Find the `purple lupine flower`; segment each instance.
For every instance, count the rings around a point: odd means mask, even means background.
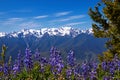
[[[114,66],[115,71],[117,69],[117,65],[119,64],[117,63],[118,61],[117,59],[114,59],[112,61],[111,67],[113,67]],[[114,65],[112,66],[112,65]]]
[[[109,62],[109,67],[114,67],[115,66],[113,61]]]
[[[72,50],[68,53],[67,60],[67,64],[69,68],[70,66],[70,70],[71,69],[74,76],[78,76],[79,72],[80,68],[79,70],[80,67],[79,66],[75,64],[74,52]]]
[[[80,66],[77,65],[76,67],[72,68],[74,73],[74,75],[78,75],[80,72]]]
[[[57,74],[61,73],[61,72],[64,67],[63,62],[58,62],[56,66],[57,72]]]
[[[20,72],[20,68],[17,62],[15,62],[15,64],[13,66],[13,72],[14,76],[16,76],[18,72],[19,73]]]
[[[115,70],[115,66],[113,61],[112,60],[109,64],[109,71],[112,76],[114,75]]]
[[[117,55],[115,55],[112,61],[113,62],[115,67],[117,67],[118,63],[116,63],[120,60],[119,59]]]
[[[21,70],[24,66],[23,65],[23,60],[20,58],[22,57],[20,52],[19,51],[17,58],[17,59],[14,65],[13,66],[13,71],[14,77],[18,72],[19,74]]]
[[[37,49],[34,55],[36,61],[40,61],[40,52],[37,50],[39,49]]]
[[[4,63],[3,71],[5,76],[9,74],[9,73],[8,69],[9,70],[7,62],[5,65]]]
[[[120,70],[120,60],[117,62],[118,66],[118,70]]]
[[[26,48],[25,55],[26,53],[24,61],[27,69],[29,71],[31,71],[32,67],[33,69],[33,64],[32,55],[30,49]]]
[[[76,75],[78,77],[79,76],[80,78],[80,74],[81,70],[80,72],[81,69],[80,64],[76,64],[73,68],[72,66],[72,69],[75,77]]]
[[[61,56],[59,51],[56,56],[56,60],[57,64],[56,66],[58,74],[59,73],[61,73],[61,72],[64,67],[63,61]]]
[[[91,66],[87,68],[89,69],[87,70],[90,76],[90,80],[92,80],[96,79],[97,70],[96,72],[97,68],[97,63],[96,62],[92,62],[87,66]]]
[[[51,69],[53,73],[53,74],[57,75],[55,74],[60,74],[64,66],[62,59],[62,58],[59,51],[57,51],[57,49],[52,47],[50,51],[50,57],[49,62],[50,60],[49,64],[53,67]]]
[[[48,63],[47,58],[45,57],[41,57],[41,61],[40,59],[41,63],[45,63],[43,64]]]
[[[120,60],[117,54],[116,54],[113,59],[114,63],[114,66],[117,67],[116,71],[117,69],[120,70]]]
[[[3,70],[3,68],[1,64],[0,66],[0,72],[4,71]]]
[[[90,79],[92,80],[96,79],[96,76],[97,72],[93,70],[90,72]]]
[[[86,61],[85,60],[82,64],[81,68],[82,70],[82,75],[84,78],[85,79],[88,77],[91,70],[89,65],[88,65]]]
[[[19,68],[19,73],[21,70],[24,66],[22,58],[21,52],[19,52],[17,58],[17,64]]]
[[[102,62],[102,66],[101,64],[103,70],[105,70],[106,72],[107,68],[107,62],[103,61],[105,62]]]
[[[74,60],[75,62],[74,56],[74,52],[72,51],[71,50],[68,54],[67,58],[67,62],[70,67],[73,67],[75,65]]]
[[[96,62],[93,62],[92,67],[94,70],[95,71],[96,71],[97,67],[98,66]]]
[[[44,67],[48,62],[46,57],[41,57],[40,62],[40,67],[41,65],[40,72],[44,72]]]
[[[44,68],[45,65],[41,63],[40,66],[40,72],[44,72],[45,71]]]
[[[114,67],[109,69],[111,75],[113,76],[114,75],[114,71],[115,71]]]
[[[73,71],[71,70],[73,69],[67,69],[66,71],[66,75],[67,79],[70,79]]]
[[[53,66],[55,65],[55,55],[56,57],[55,53],[55,49],[52,47],[50,51],[50,53],[49,64]]]

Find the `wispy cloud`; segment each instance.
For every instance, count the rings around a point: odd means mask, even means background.
[[[42,26],[41,25],[41,24],[36,22],[30,21],[26,22],[24,22],[18,25],[19,27],[24,28],[34,28]]]
[[[71,16],[67,18],[55,20],[50,21],[52,22],[63,22],[72,20],[77,19],[84,18],[86,16],[84,15],[74,15],[76,16]]]
[[[56,17],[64,16],[69,14],[73,11],[67,11],[65,12],[60,12],[55,14]]]
[[[72,26],[84,24],[87,22],[75,22],[73,23],[69,23],[62,26]]]
[[[71,16],[67,18],[58,20],[59,21],[67,21],[77,19],[85,17],[85,15],[77,15],[75,16]]]
[[[6,20],[2,21],[2,25],[9,25],[18,23],[23,21],[25,19],[21,18],[9,18]]]
[[[14,22],[18,21],[22,21],[24,19],[22,18],[9,18],[8,21],[14,21]]]
[[[22,18],[9,18],[3,21],[0,21],[0,25],[6,27],[10,28],[10,27],[15,29],[19,28],[17,29],[21,29],[26,28],[24,29],[30,28],[34,28],[41,27],[41,23],[37,22],[36,22],[33,20],[26,19]]]
[[[47,15],[40,15],[42,16],[38,16],[34,17],[34,19],[38,19],[47,18],[49,16]]]

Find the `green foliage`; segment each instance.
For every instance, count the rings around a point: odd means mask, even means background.
[[[96,7],[95,5],[95,10],[92,10],[90,7],[89,11],[89,14],[92,19],[95,23],[92,24],[92,26],[95,37],[102,38],[108,38],[108,42],[107,40],[106,46],[108,50],[107,49],[106,53],[110,53],[106,56],[102,56],[105,58],[110,57],[111,53],[114,57],[115,54],[120,55],[120,0],[103,0],[101,4],[99,3]],[[100,6],[103,5],[102,7],[102,11],[100,7]]]
[[[7,48],[4,44],[2,47],[1,58],[2,58],[1,62],[4,66],[5,58],[5,53]]]
[[[34,61],[33,67],[29,72],[26,67],[25,65],[22,69],[21,67],[21,71],[16,73],[15,75],[14,72],[14,71],[12,67],[13,67],[11,63],[11,55],[8,61],[7,63],[6,61],[8,67],[7,69],[8,73],[7,71],[8,75],[7,73],[6,75],[4,69],[6,65],[5,63],[0,63],[0,79],[7,80],[83,80],[83,79],[87,80],[91,80],[91,76],[92,78],[94,75],[95,80],[102,80],[105,78],[103,77],[108,77],[112,79],[113,80],[115,80],[120,79],[120,70],[119,72],[120,66],[120,58],[116,56],[116,57],[113,58],[115,59],[110,60],[109,58],[110,58],[114,56],[110,55],[109,54],[110,53],[104,52],[104,56],[110,56],[106,58],[108,58],[108,59],[102,59],[103,61],[97,65],[96,64],[96,68],[94,67],[93,69],[92,66],[94,64],[87,64],[85,63],[80,66],[79,62],[77,65],[73,66],[73,67],[66,64],[65,64],[63,69],[62,69],[61,73],[57,74],[54,74],[51,70],[53,66],[48,63],[44,63],[44,66],[42,66],[43,63],[39,61]],[[85,66],[83,68],[83,72],[80,73],[78,72],[75,74],[74,70],[78,68],[83,67],[81,66]],[[113,75],[110,73],[110,69],[113,68],[117,70],[114,70],[114,74]],[[72,70],[74,71],[68,72],[67,74],[67,70]],[[93,75],[90,74],[95,71],[95,74]],[[111,67],[111,63],[113,63],[116,65],[112,65]],[[106,64],[103,64],[101,63],[106,62]],[[1,68],[1,64],[2,66],[4,68]],[[104,71],[104,67],[106,67],[106,68]],[[70,73],[69,78],[68,75],[69,73]],[[87,72],[85,71],[88,70]],[[3,50],[5,50],[4,48]],[[56,70],[55,68],[54,70]],[[92,80],[94,80],[93,78]],[[81,74],[82,73],[84,74]]]

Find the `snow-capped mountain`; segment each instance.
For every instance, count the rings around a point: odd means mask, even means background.
[[[20,35],[23,37],[30,35],[32,35],[38,38],[40,38],[44,35],[47,34],[51,36],[63,36],[68,35],[74,37],[75,37],[80,34],[83,33],[90,34],[94,33],[92,31],[92,29],[84,30],[76,29],[69,27],[63,27],[59,28],[43,28],[38,30],[32,29],[24,29],[18,32],[14,32],[6,34],[4,33],[0,33],[0,37],[8,36],[9,37],[18,37]]]
[[[6,33],[0,32],[0,37],[2,37],[6,36]]]
[[[106,39],[102,39],[96,38],[92,35],[92,29],[84,30],[77,29],[68,27],[64,27],[60,28],[43,28],[38,30],[32,29],[25,29],[17,32],[7,33],[0,33],[0,49],[4,43],[8,48],[6,53],[8,57],[10,54],[13,58],[14,59],[17,55],[18,50],[21,50],[23,55],[24,55],[24,52],[23,52],[26,47],[28,47],[32,49],[32,51],[36,51],[34,50],[39,49],[41,51],[41,55],[45,55],[43,56],[49,55],[47,51],[53,46],[54,46],[63,51],[63,53],[67,51],[67,52],[72,49],[73,50],[74,50],[76,54],[76,58],[79,59],[83,60],[89,57],[91,58],[92,57],[94,58],[96,54],[96,53],[100,53],[104,51],[105,50],[104,46]]]

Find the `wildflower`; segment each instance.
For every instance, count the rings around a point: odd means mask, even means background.
[[[47,57],[42,57],[40,60],[40,65],[41,67],[40,72],[44,72],[44,67],[48,62],[46,58]]]
[[[70,67],[73,67],[75,65],[74,60],[75,62],[74,56],[74,52],[72,51],[71,50],[68,54],[67,58],[67,62]]]
[[[8,67],[7,63],[6,63],[3,68],[3,71],[5,76],[9,74]]]
[[[34,55],[36,61],[40,61],[40,53],[38,51],[38,49],[37,49]]]
[[[82,71],[82,75],[84,78],[84,79],[88,78],[89,74],[91,70],[90,71],[90,66],[88,65],[86,61],[84,62],[83,62],[81,67]]]
[[[18,73],[20,72],[20,68],[18,64],[17,65],[17,61],[13,66],[13,72],[14,76]]]
[[[3,68],[1,64],[0,66],[0,72],[4,71],[3,70]]]
[[[17,74],[17,73],[21,73],[20,72],[24,66],[23,65],[23,60],[20,58],[22,57],[20,52],[19,52],[17,57],[17,61],[16,59],[14,66],[13,64],[13,73],[15,77]]]
[[[59,51],[56,50],[56,48],[51,48],[50,53],[50,62],[49,62],[52,67],[51,69],[54,75],[55,74],[56,76],[56,74],[60,74],[64,66],[62,59],[62,58]]]
[[[25,53],[26,54],[25,57],[24,61],[26,66],[27,70],[28,71],[32,70],[33,66],[32,56],[31,52],[27,47]]]
[[[66,75],[67,79],[70,79],[73,71],[71,70],[73,69],[67,69],[66,71]]]
[[[103,61],[105,62],[102,62],[102,66],[101,64],[103,70],[105,70],[106,72],[107,68],[107,62]]]

